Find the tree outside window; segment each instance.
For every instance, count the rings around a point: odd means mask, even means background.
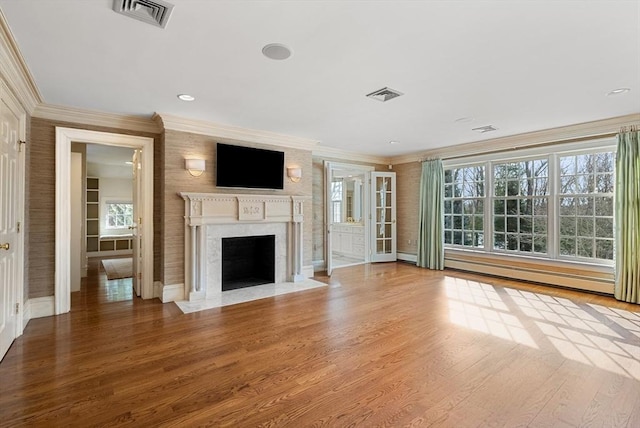
[[[106,206],[107,211],[106,222],[107,228],[114,229],[123,229],[133,225],[133,203],[107,203]]]

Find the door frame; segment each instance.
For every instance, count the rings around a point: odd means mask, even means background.
[[[370,174],[375,171],[375,167],[368,165],[345,163],[346,162],[324,161],[324,174],[325,192],[324,196],[325,210],[324,231],[325,253],[325,264],[327,271],[327,275],[331,275],[333,269],[332,262],[332,251],[331,236],[332,232],[331,227],[333,223],[332,218],[331,187],[332,170],[349,169],[364,173],[363,192],[363,200],[362,215],[365,233],[365,252],[363,264],[370,262],[370,251],[369,226],[371,221],[369,195],[370,191]]]
[[[141,177],[143,192],[142,208],[145,224],[145,233],[143,237],[142,244],[145,249],[142,271],[143,272],[142,299],[154,298],[153,285],[153,156],[153,138],[71,128],[56,127],[56,217],[55,228],[56,232],[55,247],[55,292],[54,297],[55,315],[70,312],[70,227],[70,182],[71,142],[107,145],[132,148],[142,150],[142,161],[143,167]]]

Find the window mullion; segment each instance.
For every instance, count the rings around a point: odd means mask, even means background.
[[[493,224],[493,190],[494,188],[492,163],[488,160],[485,164],[485,179],[484,212],[485,247],[484,252],[493,252],[493,243],[494,239]]]
[[[555,153],[551,153],[548,161],[549,169],[549,185],[547,227],[547,241],[548,245],[547,249],[549,257],[555,259],[558,257],[559,240],[559,221],[558,202],[560,187],[559,158]]]

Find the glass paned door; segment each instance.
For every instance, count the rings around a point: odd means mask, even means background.
[[[372,220],[371,240],[372,244],[371,253],[371,262],[395,261],[397,259],[396,246],[397,246],[396,237],[395,173],[372,172],[371,175],[372,192],[371,197],[372,206],[371,210]]]

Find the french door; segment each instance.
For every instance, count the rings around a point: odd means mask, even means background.
[[[381,262],[396,261],[397,257],[396,222],[396,200],[395,195],[396,187],[395,172],[371,172],[371,214],[372,218],[371,225],[371,262]]]

